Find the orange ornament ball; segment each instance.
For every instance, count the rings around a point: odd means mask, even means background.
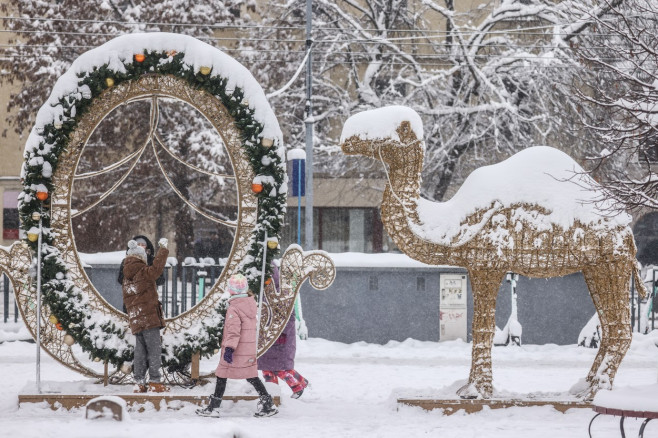
[[[271,278],[272,277],[268,278],[265,280],[265,284],[267,285],[271,284],[272,280]]]
[[[135,54],[135,56],[134,56],[136,61],[141,63],[142,62],[145,60],[145,55],[143,54]]]
[[[259,193],[262,192],[263,188],[263,185],[261,184],[257,184],[253,183],[251,187],[253,192],[255,193]]]
[[[48,192],[38,191],[36,194],[37,199],[41,201],[45,201],[48,197]]]
[[[62,324],[58,322],[55,326],[57,329],[58,330],[63,330],[63,328]]]

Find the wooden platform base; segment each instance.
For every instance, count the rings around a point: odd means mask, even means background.
[[[420,407],[425,410],[443,409],[445,415],[450,415],[463,409],[467,413],[474,413],[480,411],[486,406],[492,409],[499,409],[513,407],[550,406],[561,412],[574,408],[592,408],[591,404],[587,402],[577,401],[539,400],[526,400],[518,399],[504,400],[488,399],[490,400],[480,399],[469,400],[467,399],[421,399],[401,398],[397,400],[398,404]]]
[[[166,409],[179,409],[182,402],[195,404],[200,406],[206,404],[208,400],[207,396],[194,395],[162,394],[146,393],[148,394],[102,394],[103,395],[112,395],[117,396],[125,400],[128,406],[137,406],[151,402],[157,411],[162,407]],[[45,393],[43,394],[20,394],[18,400],[19,406],[26,403],[36,403],[47,402],[54,410],[63,407],[67,409],[82,407],[86,405],[88,401],[101,395],[101,394],[62,394]],[[231,401],[235,402],[239,401],[256,400],[259,396],[232,396],[228,395],[223,398],[224,401]],[[272,396],[275,405],[280,405],[280,396]]]

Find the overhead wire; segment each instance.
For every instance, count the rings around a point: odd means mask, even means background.
[[[396,46],[410,46],[422,48],[425,47],[432,48],[439,47],[443,48],[462,47],[460,43],[405,42],[399,42],[395,39],[384,39],[380,40],[376,39],[367,40],[363,39],[357,39],[341,41],[314,39],[313,41],[314,45],[329,45],[333,44],[338,45],[354,44],[365,45],[369,44],[374,45],[381,45],[387,42],[394,42]],[[519,49],[526,48],[531,49],[539,47],[536,40],[528,44],[492,43],[485,42],[480,44],[470,44],[466,47],[473,48],[514,48]],[[230,43],[235,43],[249,41],[262,42],[263,38],[220,37],[194,36],[195,38],[206,41],[224,41]],[[46,32],[49,34],[87,36],[91,37],[110,36],[114,37],[126,34],[124,33],[110,34],[101,34],[74,32]],[[292,44],[297,43],[302,44],[306,40],[298,39],[268,39],[267,42],[288,43]],[[585,49],[605,49],[607,46],[595,46],[582,44],[578,46]],[[18,31],[0,30],[0,33],[8,33],[19,34],[24,31]],[[97,45],[88,45],[86,46],[75,46],[78,47],[97,47]],[[44,31],[29,31],[29,33],[44,33]],[[13,44],[22,47],[28,46],[25,44]],[[250,49],[253,50],[264,50],[262,49]]]
[[[0,16],[0,20],[31,21],[61,21],[75,23],[111,24],[127,26],[158,26],[181,27],[201,27],[215,29],[255,29],[296,30],[305,31],[305,25],[301,24],[298,26],[289,26],[254,24],[255,25],[243,24],[236,25],[230,24],[183,23],[151,22],[134,22],[114,20],[75,19],[47,17],[24,17]],[[520,32],[528,35],[527,30],[556,29],[555,23],[550,25],[526,27],[515,29],[508,28],[506,29],[481,31],[477,29],[469,30],[460,30],[456,29],[450,31],[423,29],[421,31],[428,34],[450,35],[459,34],[508,34],[511,32]],[[388,30],[384,29],[363,27],[357,30],[369,32],[374,31],[380,32],[384,30],[397,33],[414,32],[418,32],[418,29],[402,29]],[[314,30],[329,30],[344,31],[344,28],[336,27],[329,27],[315,26]],[[566,36],[571,33],[551,33],[551,35]],[[561,26],[580,24],[575,23],[562,23]],[[501,23],[508,23],[512,21],[500,20]],[[544,35],[544,33],[539,33],[536,35]]]
[[[461,45],[457,43],[449,44],[413,41],[409,40],[425,40],[439,36],[444,39],[446,35],[478,33],[489,35],[508,34],[512,32],[522,32],[524,36],[537,35],[552,38],[560,33],[529,33],[530,30],[555,29],[556,25],[546,25],[512,29],[479,31],[475,30],[457,30],[449,31],[406,29],[390,30],[392,34],[410,32],[420,34],[409,37],[394,37],[366,39],[358,39],[342,42],[334,40],[314,40],[315,49],[313,53],[327,57],[348,55],[355,56],[373,54],[366,51],[349,51],[321,50],[325,45],[368,44],[382,44],[388,42],[394,42],[396,46],[431,47],[449,48]],[[113,24],[125,26],[164,26],[203,27],[215,29],[242,30],[266,29],[303,31],[303,27],[289,26],[237,25],[211,25],[195,23],[133,22],[114,20],[73,19],[43,17],[22,17],[0,16],[0,20],[25,20],[33,22],[48,21],[80,23]],[[5,60],[12,55],[12,50],[40,49],[61,50],[90,49],[97,47],[97,44],[67,44],[63,45],[29,44],[0,44],[0,53],[6,52]],[[118,36],[124,34],[119,32],[85,32],[0,29],[1,33],[13,33],[19,35],[23,33],[42,33],[88,37]],[[440,53],[410,53],[406,54],[418,59],[419,64],[430,67],[454,67],[454,63],[447,60],[448,56]],[[301,44],[299,49],[249,48],[220,47],[222,51],[231,52],[272,53],[277,54],[286,53],[302,55],[305,51]],[[533,60],[540,59],[540,54],[524,56],[499,53],[478,53],[469,57],[478,60],[500,59],[505,60]],[[501,48],[533,51],[540,48],[534,40],[532,44],[476,44],[467,47],[492,49]],[[262,41],[262,38],[218,37],[202,35],[195,38],[212,41],[224,41],[228,43],[251,41]],[[304,39],[272,39],[267,42],[303,43]],[[258,60],[267,62],[298,62],[293,60],[274,58]],[[594,50],[607,48],[603,46],[583,45],[579,47],[584,50]],[[315,27],[319,31],[343,31],[343,29],[336,27]],[[352,60],[340,61],[332,60],[331,62],[338,65],[352,65]],[[552,65],[540,67],[558,69],[573,67]],[[386,65],[407,65],[407,62],[387,62]],[[603,61],[618,61],[623,59],[607,56]],[[380,31],[382,30],[363,28],[358,30]],[[250,57],[239,57],[251,61]]]
[[[271,28],[279,30],[305,30],[304,25],[296,26],[278,26],[254,25],[249,25],[243,24],[239,25],[221,24],[193,23],[177,23],[155,22],[133,22],[114,20],[103,20],[81,19],[46,17],[22,17],[0,16],[0,20],[31,21],[60,21],[76,23],[112,24],[130,26],[143,26],[147,25],[156,26],[185,27],[200,27],[216,29],[218,28],[225,29],[256,28]]]
[[[478,60],[513,60],[517,61],[528,60],[543,60],[541,54],[535,55],[477,54],[468,56],[468,58]],[[427,65],[434,65],[453,66],[456,64],[450,61],[450,56],[443,54],[412,54],[418,64]],[[293,50],[255,49],[233,48],[222,48],[221,50],[225,52],[235,52],[240,53],[246,51],[258,53],[272,53],[276,54],[285,53],[293,55],[302,55],[306,52],[303,49]],[[0,44],[0,53],[4,52],[8,54],[4,57],[12,56],[20,60],[22,56],[15,56],[11,49],[30,49],[34,50],[42,48],[53,48],[53,46],[47,45],[8,45]],[[327,60],[327,57],[350,55],[372,55],[368,52],[347,52],[314,50],[313,53],[317,55],[327,55],[323,60]],[[351,64],[354,62],[366,62],[369,60],[364,56],[360,59],[340,61],[331,60],[332,63],[339,64]],[[260,58],[256,61],[293,62],[299,62],[298,60],[292,59],[271,58],[267,59]],[[627,60],[619,57],[611,57],[607,56],[598,58],[602,61],[611,62]],[[57,46],[57,49],[63,49],[92,48],[97,46]],[[408,65],[408,62],[383,62],[387,65]],[[247,56],[232,56],[237,59],[246,59],[251,61],[255,60]],[[546,65],[548,66],[535,66],[541,68],[556,68],[561,66]],[[440,63],[432,62],[432,61],[446,61]],[[43,58],[49,57],[44,54]],[[399,56],[393,53],[392,56]]]
[[[127,34],[124,32],[116,32],[112,33],[104,32],[81,32],[32,30],[18,30],[0,29],[0,33],[8,33],[17,35],[24,34],[29,34],[46,33],[49,35],[71,35],[80,36],[99,37],[104,36],[115,37]],[[194,36],[196,39],[215,41],[262,41],[262,38],[226,37],[215,37],[204,35]],[[283,42],[295,42],[304,43],[306,39],[290,39],[269,39],[266,41]]]
[[[439,73],[444,69],[454,67],[455,63],[424,62],[420,63],[424,68],[431,68],[425,72],[429,74],[435,73]],[[579,68],[567,65],[533,65],[531,70],[541,70],[545,71],[556,70],[575,70]],[[259,58],[257,62],[276,63],[298,63],[300,60],[287,60],[279,58]],[[332,66],[345,66],[355,64],[351,61],[331,61]],[[606,68],[593,66],[591,67],[582,67],[582,70],[595,71],[606,71],[610,69]],[[409,62],[387,62],[385,66],[409,66]],[[243,64],[247,64],[254,59],[242,59],[236,56],[235,59]],[[637,71],[638,68],[619,68],[616,70],[630,72]],[[13,55],[10,57],[3,57],[7,59],[19,60],[23,57],[19,55]],[[43,56],[44,59],[53,59],[49,57]],[[0,71],[0,75],[4,74]],[[0,56],[0,59],[4,58]]]

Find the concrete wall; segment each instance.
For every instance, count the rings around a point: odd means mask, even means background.
[[[466,273],[458,268],[342,268],[338,267],[335,281],[329,289],[322,291],[315,290],[306,282],[302,288],[302,302],[303,314],[311,337],[318,337],[348,343],[360,341],[375,343],[385,343],[391,340],[403,341],[408,338],[426,341],[439,341],[439,276],[443,273]],[[417,290],[417,277],[425,277],[425,291]],[[370,290],[370,277],[377,277],[378,290]],[[473,312],[469,312],[468,326],[470,327]]]
[[[439,279],[442,274],[464,274],[465,270],[458,268],[376,268],[338,267],[336,279],[329,289],[322,291],[315,290],[306,282],[302,288],[303,314],[309,330],[309,336],[347,343],[362,341],[383,344],[391,340],[403,341],[408,338],[426,341],[439,341]],[[531,279],[520,277],[517,286],[518,318],[523,327],[522,343],[527,344],[540,344],[553,343],[561,345],[576,343],[579,332],[595,311],[581,273],[550,279]],[[121,290],[116,281],[119,265],[98,265],[86,271],[96,287],[113,306],[121,309]],[[511,295],[509,282],[503,280],[497,299],[496,322],[499,329],[505,326],[511,312]],[[471,288],[469,283],[468,296],[468,341],[472,340],[470,330],[473,316]],[[417,277],[425,277],[425,290],[417,290]],[[377,279],[378,290],[370,290],[371,277]]]
[[[566,276],[546,279],[532,279],[520,276],[517,285],[517,307],[518,319],[523,328],[522,343],[527,344],[539,344],[554,343],[559,345],[576,344],[580,331],[594,314],[595,310],[582,274],[578,273]],[[509,282],[503,281],[497,298],[496,323],[501,330],[506,324],[511,312],[511,290]]]
[[[347,343],[361,341],[384,344],[390,340],[402,341],[408,338],[432,341],[439,341],[439,275],[451,273],[465,273],[465,270],[445,268],[424,269],[412,268],[370,268],[366,271],[356,268],[338,268],[337,278],[333,285],[325,291],[317,291],[305,283],[302,289],[302,302],[304,315],[311,337],[318,337]],[[523,327],[522,343],[539,344],[553,343],[561,345],[576,343],[578,335],[595,311],[583,278],[580,273],[563,277],[547,279],[531,279],[520,277],[517,286],[518,318]],[[511,295],[509,283],[504,280],[499,291],[496,310],[496,323],[499,328],[504,327],[511,313]],[[472,340],[471,327],[473,317],[471,288],[469,282],[468,295],[468,341]],[[416,291],[416,279],[419,275],[426,277],[426,291]],[[379,291],[369,291],[369,276],[378,276]]]
[[[87,274],[87,275],[97,289],[108,303],[117,309],[122,310],[123,304],[122,289],[117,280],[120,265],[107,264],[84,268]]]

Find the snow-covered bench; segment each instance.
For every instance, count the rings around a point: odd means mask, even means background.
[[[650,420],[658,418],[658,400],[656,396],[658,389],[658,384],[652,384],[639,387],[634,387],[616,388],[612,390],[599,391],[592,402],[592,407],[596,414],[589,423],[588,432],[590,438],[592,438],[591,430],[592,424],[597,417],[601,415],[607,415],[620,416],[620,429],[622,438],[626,437],[624,426],[624,420],[626,417],[637,418],[644,418],[638,433],[638,438],[643,438],[645,429]]]

